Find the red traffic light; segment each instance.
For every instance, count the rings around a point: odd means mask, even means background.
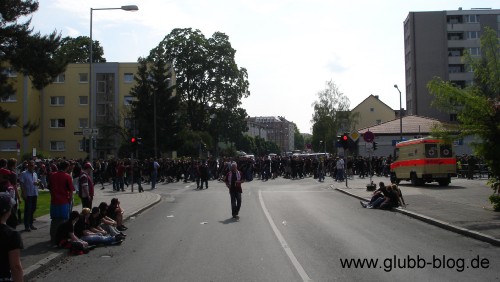
[[[342,138],[345,142],[346,141],[348,140],[348,136],[347,135],[343,135]]]
[[[131,138],[131,143],[136,143],[137,141],[138,140],[134,137]]]

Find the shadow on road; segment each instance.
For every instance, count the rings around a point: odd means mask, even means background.
[[[237,223],[238,221],[231,217],[232,218],[229,218],[223,221],[219,221],[220,223],[225,224]]]

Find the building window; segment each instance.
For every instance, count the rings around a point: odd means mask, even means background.
[[[79,82],[82,83],[88,83],[88,73],[79,73]]]
[[[79,96],[79,104],[82,105],[88,105],[88,96]]]
[[[50,105],[55,106],[61,106],[65,104],[65,97],[63,96],[51,96],[50,99]]]
[[[468,48],[468,51],[471,56],[481,56],[481,51],[479,47],[470,47],[472,48]]]
[[[463,17],[460,15],[451,15],[447,16],[447,23],[450,24],[458,24],[463,23]]]
[[[465,49],[461,48],[448,48],[448,56],[451,57],[459,57],[463,56],[463,50]]]
[[[80,118],[79,121],[79,128],[88,128],[88,118]]]
[[[77,150],[81,151],[84,151],[84,144],[83,140],[79,140],[79,149]]]
[[[50,127],[53,128],[65,128],[65,119],[51,119],[50,122]]]
[[[3,152],[9,152],[16,151],[17,149],[17,141],[15,140],[0,140],[0,151]]]
[[[10,78],[14,78],[17,77],[17,71],[12,68],[8,67],[3,69],[2,68],[2,73],[8,77]]]
[[[65,142],[63,141],[50,141],[50,150],[53,151],[65,151]]]
[[[468,23],[479,23],[479,15],[465,15],[465,22]]]
[[[16,93],[12,93],[14,94],[9,95],[6,97],[1,97],[0,100],[2,102],[17,102],[17,97]]]
[[[64,83],[65,81],[65,74],[63,73],[61,74],[59,74],[55,79],[54,77],[53,83]]]
[[[124,82],[127,83],[132,83],[134,80],[134,74],[132,73],[125,73],[124,76]]]
[[[464,39],[464,35],[463,32],[449,32],[448,35],[448,40],[462,40]]]
[[[448,66],[448,72],[451,73],[463,73],[464,71],[464,65],[457,64],[453,64]]]
[[[480,32],[478,31],[468,31],[467,34],[467,38],[468,40],[472,40],[479,39],[480,37]]]
[[[374,108],[370,108],[370,112],[374,112]]]
[[[377,119],[376,122],[377,125],[380,125],[381,124],[381,120],[379,119]]]
[[[129,106],[132,105],[133,100],[134,102],[134,97],[132,96],[125,96],[124,99],[124,104],[125,106]]]

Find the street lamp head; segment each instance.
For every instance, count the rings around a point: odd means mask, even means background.
[[[396,85],[395,83],[394,88],[398,88],[397,83]]]
[[[126,6],[121,6],[121,9],[127,11],[137,11],[139,10],[137,5],[124,5]]]

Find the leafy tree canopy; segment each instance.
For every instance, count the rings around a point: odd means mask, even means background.
[[[314,113],[311,121],[313,124],[313,135],[312,140],[313,148],[317,151],[322,151],[324,146],[320,146],[320,141],[325,142],[327,151],[333,152],[333,145],[336,140],[337,134],[341,131],[351,131],[352,119],[350,112],[349,113],[350,102],[349,98],[343,94],[332,80],[331,80],[326,83],[326,88],[318,93],[317,92],[318,100],[313,103]]]
[[[475,136],[479,138],[480,142],[472,144],[476,155],[484,159],[489,166],[492,173],[497,179],[500,175],[500,148],[498,145],[500,138],[500,110],[500,45],[496,31],[490,28],[485,28],[481,41],[481,48],[482,56],[478,58],[473,57],[469,55],[465,56],[465,63],[472,67],[474,74],[474,84],[463,89],[455,86],[452,82],[445,81],[438,77],[435,78],[428,83],[428,87],[431,93],[434,97],[433,105],[445,111],[457,114],[458,126],[458,135],[454,138],[461,138],[467,136]],[[447,135],[443,132],[435,132],[439,135]]]
[[[61,57],[66,59],[68,63],[89,63],[90,57],[90,37],[86,36],[80,36],[75,38],[69,37],[63,38],[61,42],[61,46],[59,50],[59,54]],[[106,62],[106,59],[104,57],[104,51],[102,47],[98,41],[93,41],[92,52],[92,61],[95,63],[99,63]]]
[[[0,99],[6,99],[16,91],[8,78],[6,69],[7,65],[19,74],[29,76],[35,88],[41,89],[50,83],[59,74],[64,71],[66,65],[63,59],[58,55],[57,51],[60,45],[61,36],[55,31],[49,35],[42,36],[40,33],[34,33],[30,26],[31,18],[23,22],[18,22],[21,17],[28,16],[33,13],[38,9],[38,1],[32,0],[1,0],[0,6]],[[18,118],[11,115],[11,113],[0,106],[0,126],[8,128],[17,123]],[[36,129],[37,125],[29,122],[23,126],[23,131],[25,135]]]
[[[174,29],[151,53],[147,60],[154,62],[161,59],[171,63],[176,75],[176,88],[182,104],[186,125],[193,130],[206,130],[215,117],[219,121],[215,123],[220,125],[218,134],[222,139],[226,138],[236,140],[241,132],[246,126],[240,126],[246,117],[246,111],[240,107],[241,99],[249,96],[249,89],[248,75],[246,69],[238,67],[235,61],[235,51],[229,41],[229,37],[223,33],[219,32],[214,33],[211,38],[206,38],[199,30],[187,29]],[[224,120],[229,120],[225,125]]]

